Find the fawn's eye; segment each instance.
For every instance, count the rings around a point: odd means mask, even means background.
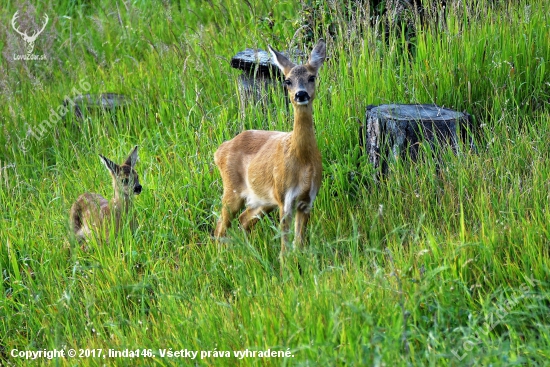
[[[128,185],[129,183],[129,178],[123,178],[121,181],[123,185]]]
[[[289,79],[285,79],[283,83],[284,85],[288,87],[292,85],[292,81]]]
[[[316,77],[314,76],[310,76],[308,80],[309,83],[310,81],[310,83],[315,81]]]

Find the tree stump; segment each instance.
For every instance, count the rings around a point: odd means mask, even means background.
[[[109,111],[114,113],[117,108],[123,108],[129,104],[129,100],[125,95],[113,93],[105,93],[101,94],[89,94],[79,95],[72,98],[67,97],[63,102],[64,106],[72,109],[76,118],[80,120],[83,119],[86,113],[91,113],[94,111]]]
[[[366,114],[366,128],[360,127],[360,143],[363,150],[368,154],[370,163],[377,169],[381,167],[384,174],[387,170],[387,161],[396,160],[407,156],[416,161],[421,143],[426,142],[433,148],[437,146],[442,147],[449,146],[456,155],[459,151],[459,141],[457,131],[465,143],[471,126],[471,115],[440,107],[435,105],[421,104],[404,105],[400,103],[376,106],[368,106]],[[468,143],[471,149],[475,149],[472,138]]]
[[[238,80],[239,99],[241,116],[244,116],[246,106],[249,104],[255,105],[259,103],[264,109],[268,106],[270,99],[269,90],[271,89],[284,91],[281,81],[283,76],[279,69],[273,61],[269,52],[264,50],[247,48],[247,49],[236,54],[231,60],[231,67],[238,69],[243,71]],[[294,58],[304,56],[297,51],[289,55]],[[290,52],[282,52],[288,57]]]

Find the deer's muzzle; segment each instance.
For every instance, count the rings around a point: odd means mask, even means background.
[[[294,98],[297,103],[297,104],[302,105],[306,104],[309,102],[310,98],[309,94],[305,91],[299,91],[295,94],[295,98]]]

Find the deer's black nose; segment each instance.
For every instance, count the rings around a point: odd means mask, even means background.
[[[295,95],[295,101],[299,103],[306,103],[308,102],[310,98],[309,94],[305,91],[298,91]]]
[[[134,193],[136,194],[140,194],[142,190],[142,186],[140,185],[136,185],[134,188]]]

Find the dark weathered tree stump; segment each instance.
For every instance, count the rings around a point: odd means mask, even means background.
[[[269,52],[259,49],[252,49],[249,48],[236,54],[231,60],[231,67],[238,69],[243,71],[238,80],[238,84],[241,115],[244,115],[245,109],[248,104],[255,105],[259,103],[262,107],[266,108],[270,101],[269,88],[278,89],[284,91],[281,81],[283,76],[279,69],[272,60]],[[295,51],[290,57],[303,56]],[[282,52],[288,56],[289,52]]]
[[[417,159],[420,143],[427,142],[432,148],[437,146],[441,148],[450,147],[455,154],[459,152],[459,139],[457,133],[465,140],[469,131],[471,118],[469,114],[455,111],[434,105],[418,104],[409,105],[395,104],[368,106],[366,114],[366,128],[362,127],[360,133],[360,143],[366,154],[368,154],[370,163],[376,168],[382,168],[382,172],[387,171],[387,162],[409,156],[413,161]],[[467,142],[473,150],[473,140]]]
[[[101,94],[89,94],[79,95],[72,98],[66,97],[63,103],[65,107],[71,108],[74,114],[77,119],[82,119],[86,112],[90,113],[94,111],[109,111],[114,112],[116,109],[124,107],[129,104],[129,100],[125,95],[113,93],[105,93]]]

